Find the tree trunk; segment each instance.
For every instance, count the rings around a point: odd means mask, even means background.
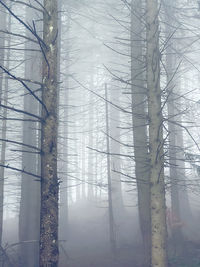
[[[4,49],[5,43],[5,34],[1,32],[0,45],[0,64],[3,65],[4,61],[5,47]],[[0,24],[1,30],[6,30],[6,14],[5,10],[2,10],[0,13]],[[3,76],[1,72],[0,74],[0,103],[2,103],[3,86]],[[6,4],[6,0],[4,0],[5,5]],[[1,110],[1,105],[0,108]]]
[[[85,180],[86,173],[85,169],[86,169],[85,159],[86,155],[85,146],[86,146],[85,141],[85,137],[86,136],[82,135],[82,139],[81,154],[82,162],[81,166],[82,166],[81,170],[82,170],[81,176],[82,184],[82,199],[86,200],[85,199],[86,197],[86,191],[85,184],[86,178]]]
[[[119,228],[120,222],[124,214],[123,213],[124,209],[123,205],[123,201],[121,183],[121,176],[119,172],[121,171],[121,160],[120,156],[116,156],[120,154],[120,128],[119,130],[120,118],[119,109],[117,109],[111,105],[109,114],[110,120],[109,118],[110,124],[110,134],[111,138],[110,143],[110,153],[115,155],[111,155],[111,160],[112,182],[112,196],[113,202],[114,216],[116,221],[115,222],[118,226]],[[119,104],[120,92],[119,88],[113,88],[109,90],[110,92],[110,101],[113,103]]]
[[[108,108],[108,104],[107,99],[108,101],[107,90],[107,85],[105,85],[105,98],[106,104],[105,102],[106,108],[106,136],[107,154],[107,167],[108,185],[108,198],[109,222],[109,226],[110,242],[111,252],[113,257],[115,258],[116,256],[116,243],[115,224],[113,212],[113,208],[112,191],[112,186],[111,169],[110,150],[109,130],[109,125]]]
[[[146,10],[147,44],[147,79],[148,101],[149,131],[150,164],[150,191],[151,219],[151,238],[152,242],[151,261],[152,267],[167,267],[166,230],[165,200],[164,170],[164,155],[163,146],[164,142],[163,137],[163,121],[161,107],[160,71],[160,62],[159,39],[158,5],[157,0],[146,0]]]
[[[180,206],[181,206],[180,196],[182,190],[179,185],[180,181],[183,183],[185,179],[184,170],[184,160],[183,143],[182,128],[179,129],[175,123],[177,120],[180,124],[181,119],[181,115],[177,114],[180,112],[177,108],[178,100],[176,100],[178,92],[178,84],[180,81],[176,74],[176,70],[179,62],[177,56],[175,52],[177,49],[176,38],[177,34],[173,32],[177,24],[175,15],[176,1],[166,1],[165,11],[166,25],[166,32],[167,34],[166,39],[173,35],[168,42],[166,53],[166,62],[168,94],[168,116],[169,120],[168,124],[169,136],[169,157],[170,171],[171,193],[171,207],[172,213],[175,217],[178,222],[182,222]],[[172,227],[172,237],[174,246],[173,251],[178,255],[182,253],[183,247],[183,235],[181,227]],[[183,209],[190,210],[189,205],[187,193],[185,190],[184,204]],[[190,220],[191,218],[191,212],[190,214]]]
[[[187,226],[185,227],[183,233],[182,231],[183,237],[196,238],[196,234],[195,231],[190,231],[194,229],[195,225],[195,223],[190,204],[189,200],[187,184],[186,183],[186,179],[187,179],[185,171],[186,169],[185,163],[184,146],[183,133],[183,129],[180,127],[177,131],[177,138],[176,145],[178,149],[177,154],[177,160],[176,162],[177,166],[177,170],[178,180],[181,181],[181,186],[179,186],[179,192],[180,212],[180,218],[182,222]],[[181,116],[182,115],[178,116],[177,120],[178,120],[180,124],[182,120]]]
[[[186,180],[185,167],[184,143],[183,136],[183,128],[179,127],[175,124],[175,134],[176,156],[176,169],[177,181],[181,181],[182,186],[178,186],[179,204],[179,214],[180,220],[188,225],[188,226],[193,227],[194,222],[192,218],[192,213],[188,197],[187,189],[185,181]],[[174,55],[178,48],[177,38],[175,38],[177,34],[172,31],[174,30],[169,28],[167,31],[168,37],[173,34],[170,44],[166,47],[168,47],[167,54],[168,54],[166,63],[170,65],[168,69],[167,65],[168,79],[168,83],[172,75],[175,76],[171,85],[170,83],[170,88],[174,89],[175,94],[174,99],[175,99],[174,103],[174,113],[176,121],[180,124],[182,124],[182,118],[181,109],[182,103],[181,98],[177,98],[177,95],[181,95],[181,78],[174,74],[179,63],[177,59],[177,55]],[[174,1],[170,0],[165,3],[166,20],[169,24],[169,19],[173,27],[178,27],[175,12],[176,8],[177,10],[178,0]],[[183,36],[184,32],[182,31],[179,35]],[[170,113],[169,118],[171,121]]]
[[[142,27],[141,23],[142,11],[141,0],[132,0],[131,13],[131,69],[132,91],[132,114],[134,146],[135,164],[135,175],[137,180],[138,200],[139,217],[140,223],[141,232],[143,240],[144,254],[144,266],[150,266],[151,242],[151,229],[150,206],[150,198],[149,175],[149,157],[148,153],[147,132],[147,116],[145,111],[146,105],[146,94],[143,71],[144,63],[143,51],[142,46]]]
[[[5,171],[4,167],[0,167],[0,245],[2,245],[3,224],[4,200],[4,179],[5,179],[4,175]],[[2,101],[5,106],[7,106],[8,100],[8,80],[6,77],[5,82],[5,86],[4,95],[3,92],[3,75],[0,75],[0,91],[1,89],[0,96],[0,103],[2,103]],[[7,110],[6,107],[3,111],[3,118],[4,118],[2,123],[1,138],[6,141],[7,129],[7,119],[6,121],[7,115]],[[2,140],[1,151],[1,156],[0,161],[2,165],[5,165],[6,149],[6,142]],[[10,50],[7,51],[6,60],[6,68],[9,69]],[[10,30],[11,26],[11,16],[9,16],[8,26],[8,30]],[[3,23],[6,23],[5,12],[3,15],[1,14],[3,18],[1,18]],[[8,38],[7,46],[9,47],[10,45],[10,35]],[[1,61],[3,64],[4,58],[4,54],[0,55],[1,57],[2,55]],[[3,37],[0,44],[0,48],[1,48],[3,44],[2,41],[4,39]],[[0,50],[4,50],[5,49],[1,49]]]
[[[175,79],[177,78],[175,75],[177,61],[176,60],[176,55],[173,54],[173,44],[171,39],[167,48],[166,66],[167,72],[168,95],[169,94],[167,105],[168,107],[168,116],[169,120],[168,124],[169,138],[169,156],[170,172],[171,194],[171,213],[175,216],[177,221],[180,222],[180,211],[179,190],[178,184],[177,161],[177,144],[176,142],[177,128],[174,123],[176,120],[175,101],[175,97],[174,92],[176,87],[176,83]],[[179,251],[178,247],[180,247],[182,242],[182,234],[181,227],[172,227],[171,232],[172,230],[172,236],[174,247],[175,254]],[[173,10],[169,9],[171,10],[170,15],[172,15]],[[168,35],[171,33],[167,30]]]
[[[42,151],[41,160],[41,211],[40,234],[40,266],[43,267],[50,266],[54,267],[58,266],[58,259],[59,255],[58,244],[58,189],[59,189],[57,173],[57,144],[58,114],[58,108],[57,104],[58,100],[57,63],[57,37],[58,33],[57,20],[58,15],[57,2],[56,0],[44,0],[44,5],[43,38],[45,46],[44,45],[43,74],[43,83],[42,102],[43,100],[42,115],[43,121],[41,131],[41,147]]]
[[[19,237],[21,245],[20,248],[21,259],[23,264],[28,267],[33,267],[38,266],[39,262],[39,220],[40,206],[39,208],[40,200],[40,187],[39,183],[33,176],[22,173],[21,188],[20,213],[19,218]],[[41,57],[38,52],[30,51],[38,48],[38,46],[31,42],[26,42],[25,61],[25,79],[28,79],[36,81],[41,81]],[[28,121],[29,117],[30,116],[24,115],[23,130],[23,143],[37,148],[37,129],[36,131],[37,126],[36,122]],[[35,149],[29,148],[25,150],[29,152],[22,152],[22,169],[34,174],[37,174],[37,155]],[[32,95],[27,93],[27,91],[25,88],[24,95],[24,111],[34,114],[38,114],[38,102],[34,99]],[[34,16],[32,8],[26,7],[26,17],[27,21]],[[38,89],[38,85],[36,85],[29,83],[28,85],[31,90],[34,91]],[[28,31],[26,33],[27,37],[31,37]]]
[[[87,152],[89,153],[88,156],[88,198],[89,200],[93,200],[94,198],[94,161],[93,159],[94,153],[91,149]],[[90,93],[89,100],[89,135],[88,146],[93,149],[94,139],[93,133],[94,129],[94,116],[93,111],[94,113],[93,101],[93,97],[92,93]],[[90,79],[90,90],[94,90],[94,83],[92,73]],[[93,71],[93,68],[92,69]]]

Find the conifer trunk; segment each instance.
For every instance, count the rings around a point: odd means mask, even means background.
[[[43,85],[42,100],[44,105],[42,111],[42,115],[43,119],[41,131],[41,147],[42,151],[41,160],[41,211],[40,236],[40,266],[44,267],[49,266],[58,266],[58,258],[59,254],[58,247],[58,192],[57,161],[57,146],[58,110],[57,103],[58,99],[57,66],[57,38],[58,34],[57,19],[58,15],[57,8],[57,0],[44,0],[44,20],[43,38],[44,42],[43,76]]]
[[[151,239],[152,243],[151,260],[152,267],[167,267],[166,238],[166,227],[165,204],[164,168],[163,133],[163,122],[161,106],[160,72],[160,59],[159,42],[158,1],[156,0],[147,0],[146,3],[147,12],[146,16],[147,38],[147,79],[148,101],[149,131],[150,162],[150,194],[151,216]]]
[[[144,78],[143,71],[144,64],[142,34],[142,0],[132,0],[131,11],[131,77],[132,111],[133,133],[134,152],[135,158],[135,174],[137,181],[138,200],[138,204],[140,227],[143,241],[144,257],[144,266],[150,266],[151,242],[151,233],[150,202],[149,172],[149,160],[148,149],[147,132],[146,103],[146,94]]]

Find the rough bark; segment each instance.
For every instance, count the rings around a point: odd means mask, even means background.
[[[65,34],[67,42],[65,48],[63,48],[62,53],[65,53],[66,63],[65,68],[67,76],[64,80],[64,91],[62,95],[60,93],[60,103],[63,97],[64,109],[64,125],[62,125],[62,134],[63,140],[60,146],[60,152],[63,160],[60,160],[60,164],[62,164],[62,171],[60,187],[59,216],[59,239],[60,243],[59,245],[60,249],[59,258],[59,266],[63,266],[65,264],[67,256],[66,255],[66,248],[69,231],[68,232],[69,224],[69,181],[68,177],[69,169],[69,162],[68,164],[69,156],[69,150],[68,146],[69,142],[68,140],[69,134],[69,127],[68,123],[69,117],[69,89],[70,85],[69,80],[69,67],[70,63],[69,50],[69,44],[68,40],[70,40],[70,11],[68,11],[67,20],[66,26],[62,25],[61,20],[61,12],[59,12],[59,23],[60,35],[59,45],[61,45],[62,33],[64,31],[67,29],[67,32]],[[58,3],[58,10],[62,10],[64,6],[64,2],[62,1]],[[60,49],[59,58],[61,57],[61,51]]]
[[[158,4],[157,0],[146,0],[146,13],[147,41],[147,79],[148,101],[149,131],[150,166],[150,194],[151,216],[151,239],[152,243],[151,258],[151,263],[153,267],[167,267],[166,235],[166,227],[165,204],[164,168],[163,133],[163,121],[161,107],[160,71],[160,62],[159,39]]]
[[[43,33],[43,39],[45,44],[44,48],[43,71],[43,80],[42,101],[46,108],[46,110],[43,105],[42,113],[43,121],[41,131],[41,147],[42,151],[41,160],[41,206],[40,239],[40,266],[58,266],[58,258],[59,254],[58,245],[58,187],[59,189],[57,173],[57,134],[58,122],[57,115],[58,117],[57,104],[58,100],[57,63],[57,38],[58,34],[57,19],[58,15],[57,8],[57,0],[44,0],[44,4]]]
[[[140,223],[141,232],[143,240],[144,254],[144,266],[150,266],[151,242],[151,229],[150,206],[150,198],[149,175],[149,158],[148,151],[147,134],[146,95],[145,85],[143,71],[144,66],[144,62],[142,38],[142,27],[141,23],[142,15],[142,2],[139,0],[132,0],[131,13],[131,76],[132,84],[131,88],[132,96],[132,111],[133,133],[134,150],[135,160],[135,175],[137,180],[138,200],[139,217]]]

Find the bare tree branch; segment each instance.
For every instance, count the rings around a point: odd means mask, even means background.
[[[41,176],[35,174],[30,172],[25,171],[25,170],[13,167],[12,167],[8,165],[0,164],[0,168],[1,167],[9,169],[20,172],[24,173],[37,178],[41,179]]]

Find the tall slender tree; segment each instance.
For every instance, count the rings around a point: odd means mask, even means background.
[[[185,157],[184,153],[183,130],[184,129],[175,123],[182,124],[182,116],[181,111],[182,99],[176,96],[181,95],[181,82],[180,73],[181,67],[179,63],[182,59],[182,55],[178,55],[177,51],[179,50],[180,45],[177,41],[180,35],[184,37],[184,33],[180,29],[178,32],[178,26],[180,23],[176,18],[176,14],[179,9],[179,1],[164,1],[164,6],[166,26],[166,39],[168,40],[168,44],[166,48],[166,61],[167,81],[168,103],[168,115],[169,123],[168,121],[169,139],[169,156],[170,170],[171,192],[171,205],[172,213],[176,218],[177,222],[180,222],[180,226],[174,228],[172,236],[174,240],[174,244],[179,245],[179,251],[182,250],[183,233],[181,227],[181,223],[184,222],[191,227],[192,215],[185,181],[186,177],[185,172]],[[179,185],[181,182],[182,186]]]
[[[3,224],[4,201],[4,179],[5,171],[4,167],[1,166],[0,169],[0,247],[2,244]],[[5,165],[6,153],[6,146],[7,126],[7,119],[6,121],[7,115],[7,109],[3,109],[3,119],[1,131],[1,136],[2,140],[1,149],[0,161],[1,165],[4,165]],[[0,103],[2,103],[2,101],[5,106],[7,106],[8,100],[8,79],[5,79],[5,86],[3,87],[3,75],[0,75]],[[0,60],[3,64],[4,58],[4,47],[3,47],[5,39],[3,37],[6,37],[3,35],[1,39],[0,44],[0,48],[1,52],[0,57],[2,57]],[[5,13],[1,16],[2,24],[2,25],[5,30],[6,21],[6,17]],[[9,62],[10,52],[8,49],[6,57],[6,67],[9,67]],[[8,23],[8,30],[10,30],[11,24],[11,16],[9,16]],[[10,43],[10,35],[7,40],[7,44],[9,47]],[[3,89],[4,87],[4,92],[3,94]]]
[[[41,200],[40,233],[40,266],[57,266],[59,253],[58,244],[58,192],[59,186],[57,172],[57,139],[58,117],[58,82],[57,78],[58,56],[58,46],[57,42],[58,30],[58,15],[57,0],[44,0],[43,35],[43,59],[43,75],[42,80],[43,84],[42,93],[42,99],[43,103],[42,110],[41,144],[42,155],[41,156]]]
[[[34,266],[38,266],[39,260],[39,229],[40,197],[40,188],[39,183],[33,176],[22,173],[21,186],[20,215],[19,213],[19,237],[21,245],[21,258],[24,265],[28,267]],[[27,41],[25,47],[25,79],[40,82],[41,80],[41,58],[40,53],[36,52],[38,45],[30,41]],[[23,130],[23,144],[28,146],[37,147],[37,123],[28,119],[31,118],[24,113]],[[37,154],[38,151],[33,148],[26,148],[22,147],[22,169],[28,172],[37,175]],[[27,112],[38,115],[39,111],[38,100],[37,102],[30,93],[27,93],[27,89],[24,90],[24,111]],[[36,16],[35,12],[31,7],[26,7],[26,21]],[[29,83],[29,88],[33,91],[37,91],[39,85],[33,83]],[[31,38],[32,34],[27,29],[26,34],[27,38]],[[39,26],[37,22],[36,26]]]
[[[106,132],[107,136],[106,138],[107,156],[107,167],[108,185],[108,210],[109,222],[109,226],[110,244],[111,252],[114,258],[116,257],[116,248],[117,250],[116,241],[116,233],[114,215],[113,210],[112,185],[111,169],[110,150],[109,130],[109,126],[108,107],[108,101],[107,84],[105,84],[105,98],[106,104],[105,102],[106,114]]]
[[[123,215],[123,209],[124,211],[123,203],[122,190],[121,181],[121,177],[120,173],[121,169],[121,159],[118,155],[120,154],[120,121],[120,114],[119,109],[117,109],[112,105],[110,105],[109,119],[110,123],[110,139],[111,137],[110,144],[111,159],[112,179],[112,195],[114,212],[116,220],[116,224],[120,224],[120,220],[122,219]],[[115,103],[119,104],[120,100],[120,90],[117,86],[114,88],[110,88],[110,102]]]
[[[5,45],[5,36],[4,31],[6,31],[6,12],[3,8],[3,10],[1,10],[0,15],[0,19],[1,31],[0,46],[1,50],[0,48],[0,60],[1,66],[4,61],[4,57],[5,51],[4,47]],[[2,100],[3,86],[3,76],[1,73],[0,78],[0,104]],[[6,5],[6,1],[4,1],[5,3]]]
[[[180,213],[180,201],[179,194],[180,188],[178,185],[179,181],[177,163],[177,126],[175,123],[177,119],[176,99],[178,78],[176,74],[176,70],[178,63],[178,58],[176,54],[175,55],[176,47],[175,40],[173,35],[174,27],[177,27],[174,11],[176,5],[176,1],[171,1],[171,0],[166,3],[165,10],[165,15],[167,23],[166,26],[166,32],[168,40],[168,45],[166,49],[166,59],[167,81],[168,100],[167,103],[168,111],[168,115],[169,123],[168,121],[169,141],[169,157],[170,171],[171,193],[171,211],[174,217],[176,217],[177,222],[181,222]],[[183,238],[182,231],[181,227],[172,227],[172,236],[174,247],[175,254],[179,252],[182,245]]]
[[[163,136],[163,121],[161,105],[160,71],[160,57],[159,40],[158,1],[156,0],[146,0],[146,11],[147,51],[146,55],[147,65],[147,80],[148,102],[149,132],[150,165],[150,188],[151,222],[151,240],[152,244],[151,253],[151,266],[167,267],[166,233],[165,199],[164,170],[164,152],[163,147],[164,143]]]
[[[87,151],[89,152],[88,157],[88,182],[89,180],[88,187],[88,198],[91,200],[95,199],[94,198],[94,161],[93,156],[94,154],[92,150],[91,151]],[[94,116],[93,97],[92,93],[90,93],[89,98],[89,113],[88,111],[89,121],[88,126],[89,126],[88,145],[91,148],[93,148],[94,142]],[[90,82],[90,90],[94,90],[94,80],[93,73],[91,73]],[[94,69],[92,66],[92,71],[94,71]],[[92,54],[93,56],[93,53]]]
[[[150,198],[149,175],[149,160],[148,149],[147,130],[146,97],[147,93],[145,87],[144,67],[145,65],[143,52],[144,52],[143,43],[142,28],[144,24],[142,20],[142,1],[138,0],[132,0],[131,9],[131,78],[132,100],[132,113],[134,145],[135,165],[135,174],[137,182],[138,195],[138,199],[139,217],[144,249],[145,254],[144,261],[145,267],[150,265],[151,238],[150,229],[151,229],[150,206]]]

